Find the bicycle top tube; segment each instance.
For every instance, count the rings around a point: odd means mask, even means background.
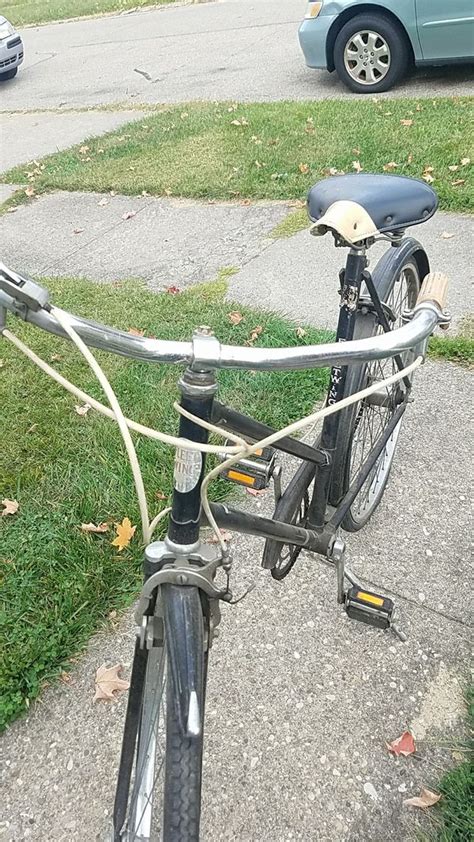
[[[222,345],[216,337],[197,331],[190,342],[153,339],[136,336],[68,313],[71,325],[87,345],[138,361],[159,363],[188,364],[199,370],[207,370],[215,368],[230,368],[260,370],[290,370],[352,364],[391,357],[421,345],[443,319],[442,309],[433,301],[422,301],[414,310],[412,319],[400,328],[369,338],[338,343],[334,342],[316,345],[276,348],[259,348],[243,346]],[[52,334],[69,338],[49,310],[45,308],[34,310],[19,304],[16,299],[0,289],[0,333],[2,329],[1,318],[1,308],[8,310],[25,320]]]

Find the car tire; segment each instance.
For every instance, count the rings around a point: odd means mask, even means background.
[[[18,67],[15,67],[3,73],[0,73],[0,81],[6,81],[12,79],[16,76],[18,71]]]
[[[366,13],[355,16],[345,24],[337,35],[334,47],[334,64],[340,78],[349,89],[356,93],[371,94],[385,91],[397,84],[409,69],[411,56],[410,47],[404,30],[390,19],[382,15]]]

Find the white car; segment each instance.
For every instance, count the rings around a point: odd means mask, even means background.
[[[22,63],[24,56],[24,51],[22,39],[11,23],[4,17],[0,15],[0,81],[6,81],[15,77],[18,71],[18,67]]]

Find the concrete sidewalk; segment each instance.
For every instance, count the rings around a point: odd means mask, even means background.
[[[282,202],[259,202],[248,204],[212,202],[207,203],[165,198],[114,196],[90,193],[57,192],[45,195],[34,202],[0,218],[0,232],[3,261],[35,275],[79,275],[100,282],[133,277],[145,280],[151,289],[162,289],[171,284],[181,287],[211,279],[226,265],[241,269],[231,280],[228,298],[282,312],[297,320],[308,321],[323,327],[334,327],[337,319],[338,299],[337,291],[338,273],[345,260],[345,250],[334,248],[332,237],[314,238],[305,230],[288,239],[272,240],[271,231],[291,210],[289,204]],[[474,309],[473,288],[473,216],[439,212],[431,220],[408,231],[426,247],[433,268],[447,273],[450,278],[449,307],[454,317],[453,330],[462,316]],[[370,252],[371,269],[387,247],[387,243],[377,243]],[[131,210],[137,215],[124,221],[123,215]],[[23,232],[35,231],[34,239]],[[106,207],[98,204],[106,199]]]
[[[348,559],[357,574],[397,597],[408,643],[348,620],[336,603],[334,572],[304,553],[287,581],[278,585],[259,566],[263,542],[249,536],[235,536],[233,588],[238,596],[253,579],[257,586],[239,606],[223,608],[222,632],[211,654],[204,763],[203,842],[287,842],[377,842],[389,836],[395,842],[411,842],[421,819],[402,803],[424,785],[435,789],[443,769],[454,762],[451,750],[462,727],[462,693],[468,680],[470,588],[468,500],[471,416],[467,399],[472,385],[471,373],[454,365],[428,362],[416,375],[415,399],[404,422],[394,470],[382,504],[363,532],[348,536]],[[224,265],[240,268],[231,281],[230,297],[261,307],[276,307],[309,323],[335,325],[337,273],[345,255],[326,238],[317,241],[304,232],[286,240],[270,240],[270,231],[290,210],[284,203],[202,204],[165,199],[110,197],[106,207],[98,204],[102,197],[94,194],[51,194],[0,218],[3,260],[33,273],[83,275],[98,283],[131,276],[144,278],[153,290],[173,283],[184,286],[214,277]],[[102,842],[111,813],[126,696],[111,705],[92,704],[94,673],[100,664],[122,661],[129,675],[133,645],[133,627],[130,612],[113,631],[96,636],[67,683],[46,691],[27,717],[14,724],[1,740],[3,788],[2,842]],[[433,265],[452,276],[450,304],[459,319],[467,310],[472,259],[464,250],[471,224],[468,217],[439,213],[437,220],[413,229],[434,256]],[[409,727],[418,739],[418,757],[393,759],[384,744]],[[241,492],[242,505],[272,514],[271,492],[256,500]],[[137,211],[133,219],[121,219],[129,209]],[[286,480],[294,466],[284,463]],[[443,230],[456,235],[443,240]]]

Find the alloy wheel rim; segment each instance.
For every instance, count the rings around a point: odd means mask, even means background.
[[[345,69],[353,80],[362,85],[371,86],[380,82],[386,77],[391,65],[391,52],[387,41],[380,33],[370,30],[362,30],[353,34],[347,42],[344,51],[344,61]]]

